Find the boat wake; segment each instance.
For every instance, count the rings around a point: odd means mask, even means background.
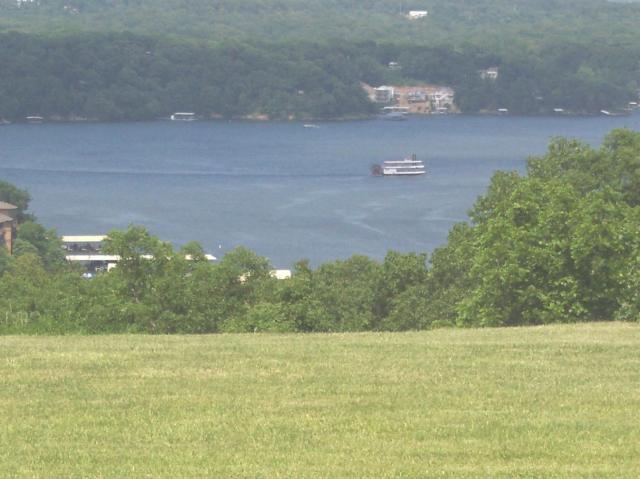
[[[11,167],[0,167],[0,172],[53,174],[72,175],[122,176],[168,177],[190,177],[197,178],[201,177],[242,178],[356,178],[366,178],[368,175],[350,173],[328,173],[324,172],[320,173],[296,173],[289,172],[285,173],[277,172],[232,172],[189,170],[148,170],[118,169],[99,169],[37,168]]]

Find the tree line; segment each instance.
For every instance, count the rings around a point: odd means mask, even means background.
[[[358,254],[346,260],[328,262],[313,270],[305,259],[296,263],[291,280],[276,280],[266,259],[240,247],[213,264],[207,261],[199,244],[189,243],[177,251],[139,226],[110,233],[104,252],[121,255],[118,267],[91,280],[83,279],[79,270],[65,262],[55,231],[48,231],[24,215],[12,258],[0,248],[0,333],[96,333],[121,332],[174,333],[386,331],[420,330],[438,327],[517,326],[565,322],[613,320],[640,321],[640,133],[616,129],[597,150],[575,140],[555,139],[544,156],[529,158],[526,173],[496,172],[485,194],[478,198],[467,220],[452,227],[446,244],[430,254],[389,252],[382,263]],[[6,183],[0,183],[0,200],[28,199],[28,194]]]
[[[129,34],[75,35],[58,38],[44,38],[12,33],[0,36],[0,61],[4,65],[0,77],[0,118],[19,119],[34,115],[67,119],[78,117],[101,120],[136,120],[166,117],[176,111],[190,111],[206,116],[238,117],[255,113],[265,114],[273,118],[310,117],[326,118],[368,114],[373,110],[351,69],[324,69],[325,59],[312,51],[306,52],[231,44],[215,47],[179,42],[172,42]]]
[[[271,44],[226,42],[214,45],[123,33],[66,35],[49,37],[9,33],[0,35],[0,119],[22,121],[28,116],[42,116],[48,119],[131,120],[146,120],[167,117],[175,111],[190,111],[205,117],[237,118],[258,115],[273,119],[344,118],[367,117],[379,111],[362,89],[361,81],[372,85],[431,83],[450,85],[456,90],[455,101],[463,112],[472,113],[507,108],[513,114],[546,114],[558,107],[574,113],[596,113],[600,110],[620,108],[637,98],[640,46],[548,42],[534,48],[516,46],[507,54],[496,53],[492,48],[469,44],[458,46],[451,44],[424,46],[360,42],[332,42],[321,44],[304,42]],[[497,80],[483,79],[478,71],[493,66],[500,68]],[[399,63],[400,69],[388,69],[389,62]]]
[[[205,40],[210,42],[255,40],[272,42],[284,39],[292,43],[303,41],[323,42],[334,39],[352,42],[375,40],[387,43],[409,43],[424,46],[445,42],[483,44],[490,44],[505,51],[519,43],[531,44],[551,38],[558,40],[558,44],[585,38],[618,43],[637,44],[640,39],[637,28],[640,6],[633,2],[613,2],[602,0],[423,0],[416,2],[401,0],[374,0],[367,2],[352,0],[185,0],[42,0],[31,2],[18,2],[14,0],[0,0],[0,31],[14,30],[30,33],[48,34],[74,31],[103,32],[131,31],[140,34]],[[428,16],[415,22],[407,19],[408,10],[428,10]]]

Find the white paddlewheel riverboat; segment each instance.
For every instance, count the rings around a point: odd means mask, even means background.
[[[415,154],[412,154],[411,157],[405,158],[401,160],[393,160],[385,161],[380,165],[374,165],[372,168],[373,175],[378,176],[409,176],[424,175],[426,172],[425,167],[422,161],[417,159]]]

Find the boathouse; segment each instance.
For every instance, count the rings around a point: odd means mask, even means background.
[[[13,251],[13,243],[16,235],[17,221],[16,216],[17,210],[16,206],[6,202],[0,201],[0,246],[4,245],[11,255]]]

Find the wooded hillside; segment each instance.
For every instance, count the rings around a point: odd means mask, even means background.
[[[425,0],[410,2],[403,0],[376,0],[365,2],[354,0],[59,0],[0,0],[0,28],[33,32],[104,31],[131,31],[139,33],[220,40],[238,39],[245,40],[279,41],[300,39],[318,41],[335,38],[359,41],[370,40],[399,43],[429,44],[434,42],[471,40],[499,44],[509,48],[517,36],[519,43],[551,38],[578,39],[588,38],[626,40],[638,40],[637,25],[640,13],[640,5],[608,2],[603,0]],[[427,18],[410,21],[406,16],[410,10],[428,10]]]
[[[0,119],[23,121],[26,116],[43,116],[47,119],[139,120],[166,117],[176,111],[192,111],[206,118],[257,115],[274,119],[339,118],[361,117],[375,113],[380,106],[371,104],[361,86],[361,81],[373,85],[431,83],[452,86],[455,90],[455,101],[463,112],[493,111],[503,107],[516,114],[548,114],[558,107],[573,113],[596,113],[603,109],[622,108],[637,97],[640,45],[625,47],[608,44],[586,44],[548,41],[535,48],[514,46],[507,54],[469,44],[458,47],[452,44],[426,46],[361,42],[334,41],[323,44],[304,42],[287,43],[225,42],[215,44],[179,41],[127,33],[86,33],[51,37],[28,34],[0,33]],[[479,70],[495,66],[500,70],[497,80],[483,79]],[[397,62],[401,69],[388,69],[389,62]]]

